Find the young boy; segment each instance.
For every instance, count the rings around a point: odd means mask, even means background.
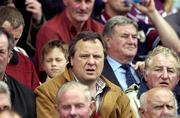
[[[51,40],[45,45],[44,46],[42,50],[42,66],[47,75],[47,76],[46,80],[48,80],[54,77],[58,74],[62,73],[64,71],[67,61],[67,57],[66,59],[67,55],[66,56],[67,52],[67,45],[62,42],[63,41],[57,40]]]

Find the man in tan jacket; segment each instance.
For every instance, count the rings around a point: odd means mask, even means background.
[[[46,82],[40,86],[35,90],[36,95],[37,113],[37,118],[58,118],[58,114],[55,108],[55,99],[59,88],[65,83],[69,81],[77,81],[82,83],[88,86],[91,92],[92,96],[96,102],[96,113],[99,118],[133,118],[134,116],[132,111],[131,111],[129,99],[122,91],[119,87],[113,84],[101,75],[102,70],[103,70],[105,54],[106,54],[106,47],[104,42],[99,34],[92,32],[81,32],[75,37],[69,46],[69,63],[64,73],[58,76],[53,79]]]

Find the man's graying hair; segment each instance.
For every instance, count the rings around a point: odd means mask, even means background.
[[[107,21],[107,22],[104,27],[103,34],[103,36],[110,36],[115,32],[114,27],[117,26],[121,26],[130,24],[134,25],[134,26],[137,30],[138,32],[138,24],[134,21],[130,19],[125,16],[115,16],[113,17]]]
[[[8,86],[4,81],[0,81],[0,94],[6,94],[7,95],[10,102],[11,102],[11,98],[10,91]]]
[[[180,59],[177,53],[172,49],[161,46],[159,46],[155,48],[151,51],[150,51],[145,60],[145,69],[144,67],[145,72],[148,70],[150,62],[154,56],[159,55],[157,54],[162,54],[167,57],[172,56],[176,61],[175,63],[174,61],[176,67],[178,76],[180,76]]]

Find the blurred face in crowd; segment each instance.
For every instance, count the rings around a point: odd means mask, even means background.
[[[63,92],[59,98],[60,98],[59,104],[58,107],[59,116],[61,116],[58,118],[90,118],[91,114],[92,115],[94,104],[86,98],[82,91],[75,89],[71,90],[68,90]]]
[[[114,28],[114,33],[110,37],[106,39],[107,41],[108,53],[111,57],[115,59],[121,63],[129,63],[133,59],[137,52],[138,45],[137,32],[136,28],[131,24],[127,25],[116,25]]]
[[[79,23],[87,21],[91,15],[93,8],[95,0],[63,0],[64,3],[66,7],[65,10],[66,8],[66,12],[68,17],[72,23]]]
[[[153,91],[149,93],[148,94],[146,98],[147,100],[146,104],[147,104],[140,114],[141,114],[141,118],[177,118],[177,109],[175,103],[175,99],[169,91],[160,90],[156,91],[158,90],[154,91]]]
[[[23,25],[20,26],[16,28],[12,28],[14,27],[9,23],[11,22],[5,21],[2,26],[3,27],[9,32],[12,33],[15,41],[15,47],[18,42],[22,34],[23,30]]]
[[[178,71],[176,67],[177,63],[176,59],[172,56],[166,56],[163,54],[158,54],[151,58],[151,60],[149,62],[147,70],[145,70],[145,75],[144,77],[146,81],[149,88],[159,87],[167,87],[173,90],[178,83],[179,79],[178,75]]]
[[[11,53],[8,49],[8,40],[6,35],[2,34],[0,34],[0,78],[1,80],[3,76],[6,69],[6,67],[8,63],[9,62],[11,57]]]
[[[70,62],[72,66],[72,70],[75,75],[80,82],[87,84],[89,82],[95,82],[97,78],[98,77],[100,76],[104,65],[104,52],[103,47],[101,43],[98,39],[93,40],[87,41],[80,40],[76,43],[75,48],[75,53],[73,57],[71,57]]]
[[[6,111],[2,111],[0,114],[0,118],[21,118],[18,114],[13,111],[12,111],[4,110]]]
[[[7,94],[3,93],[0,93],[0,111],[7,109],[11,109],[11,103],[10,99]]]
[[[110,13],[107,15],[114,15],[112,16],[119,15],[124,15],[129,12],[131,11],[131,7],[126,4],[125,1],[126,0],[103,0],[103,1],[105,4],[105,8],[106,12]]]
[[[66,64],[66,60],[65,55],[62,50],[63,49],[61,49],[57,47],[54,48],[48,52],[49,53],[44,54],[43,67],[49,77],[52,78],[58,74],[62,73],[64,71]]]

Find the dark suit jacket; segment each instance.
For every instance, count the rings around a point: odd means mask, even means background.
[[[10,90],[11,94],[11,96],[12,108],[22,116],[22,118],[36,118],[36,114],[35,101],[35,95],[33,91],[32,91],[28,88],[18,82],[18,81],[7,75],[6,74],[6,79],[5,81],[7,84]]]
[[[118,80],[113,71],[113,70],[110,65],[108,61],[106,60],[108,59],[105,59],[104,64],[104,66],[102,74],[104,76],[113,83],[115,84],[121,88],[122,88],[119,82],[118,81]],[[141,80],[141,76],[137,71],[136,73],[140,80]]]

